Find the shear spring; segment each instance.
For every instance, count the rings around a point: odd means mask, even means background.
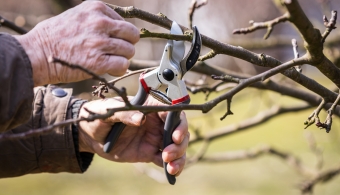
[[[168,105],[172,105],[172,100],[163,93],[159,91],[150,89],[149,94],[156,99],[161,102]]]

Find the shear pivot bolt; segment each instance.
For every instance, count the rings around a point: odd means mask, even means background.
[[[169,81],[173,80],[174,76],[174,72],[172,70],[168,69],[164,69],[163,72],[163,78],[168,81]]]

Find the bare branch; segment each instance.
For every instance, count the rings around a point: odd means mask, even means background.
[[[292,39],[292,43],[293,47],[294,56],[295,60],[297,58],[299,58],[299,54],[297,49],[298,47],[296,39]],[[300,74],[302,71],[301,66],[295,66],[295,68]]]
[[[240,84],[238,83],[240,83],[240,79],[239,78],[235,78],[235,77],[229,75],[221,76],[211,75],[211,78],[215,80],[221,80],[225,82],[232,82]]]
[[[201,158],[200,162],[210,162],[208,163],[226,162],[244,160],[256,158],[266,154],[272,155],[278,157],[287,162],[287,164],[294,168],[297,172],[305,176],[315,175],[315,172],[309,169],[301,163],[301,160],[295,156],[291,154],[284,152],[281,151],[269,146],[265,145],[257,147],[255,147],[248,150],[233,151],[231,152],[218,153],[214,155],[205,156]]]
[[[337,98],[333,104],[332,104],[331,108],[327,111],[328,113],[328,114],[324,123],[324,127],[322,128],[325,128],[327,133],[329,133],[331,129],[332,123],[332,117],[334,113],[335,109],[338,104],[340,100],[340,91],[339,89],[339,94]]]
[[[325,32],[322,35],[322,43],[326,42],[325,41],[325,40],[332,30],[336,28],[336,24],[337,16],[337,11],[332,10],[334,11],[331,12],[332,14],[330,21],[329,22],[327,18],[324,14],[323,18],[324,24],[326,28]]]
[[[308,194],[312,193],[314,186],[319,183],[323,183],[328,181],[332,179],[340,174],[340,166],[335,168],[329,169],[320,173],[311,180],[307,181],[306,181],[302,183],[300,188],[303,194]]]
[[[50,125],[42,128],[29,130],[22,133],[18,133],[14,134],[4,133],[0,134],[0,141],[9,140],[15,140],[20,139],[27,138],[39,135],[43,135],[49,133],[54,129],[58,127],[64,127],[87,119],[69,119],[71,120],[66,120],[59,123]],[[89,121],[91,120],[93,119],[89,119]]]
[[[321,125],[320,121],[319,116],[320,111],[322,110],[326,103],[324,99],[322,99],[322,100],[318,107],[315,109],[304,123],[306,125],[305,128],[305,129],[309,127],[311,125],[315,123],[316,123],[316,126],[320,126]]]
[[[314,65],[316,67],[327,77],[335,84],[340,88],[340,69],[335,66],[323,53],[323,45],[322,38],[321,34],[319,30],[315,28],[311,22],[305,14],[297,0],[284,0],[284,4],[288,11],[291,16],[290,18],[290,22],[293,23],[300,33],[305,41],[305,47],[307,51],[309,62],[308,64]],[[327,97],[321,95],[323,98]]]
[[[259,29],[267,28],[267,32],[264,36],[263,39],[267,39],[270,35],[272,31],[274,26],[279,23],[285,22],[290,19],[288,18],[290,17],[289,13],[285,13],[285,14],[272,20],[265,22],[255,22],[252,20],[248,22],[252,25],[251,26],[247,28],[235,29],[233,32],[233,34],[245,34],[250,33]]]
[[[218,54],[216,51],[212,50],[210,51],[206,54],[202,56],[201,55],[198,59],[198,61],[204,61],[208,59],[210,59],[214,57]]]
[[[160,38],[174,40],[191,41],[192,39],[192,33],[190,31],[186,31],[184,35],[178,35],[174,34],[162,33],[151,32],[144,28],[143,27],[140,31],[140,38]]]
[[[212,49],[216,52],[220,54],[224,54],[239,58],[249,62],[260,66],[264,66],[275,67],[283,63],[270,56],[257,54],[240,47],[233,46],[228,44],[217,41],[206,36],[201,33],[202,40],[202,44]],[[139,18],[146,21],[165,28],[170,30],[172,21],[165,17],[161,15],[156,15],[139,9],[134,7],[121,7],[109,4],[106,5],[113,9],[123,17],[128,18]],[[330,91],[326,88],[319,84],[315,81],[291,69],[281,72],[286,76],[290,78],[308,89],[318,94],[323,97],[327,97],[327,100],[333,101],[337,98],[336,94]],[[180,25],[183,32],[190,31],[190,29]]]
[[[12,30],[20,34],[27,34],[25,33],[29,32],[24,29],[16,25],[12,22],[9,21],[1,16],[0,17],[0,27],[3,26]]]
[[[109,81],[107,81],[109,82],[107,83],[114,84],[126,78],[134,75],[143,73],[144,72],[148,72],[155,69],[156,68],[158,67],[150,67],[152,68],[147,68],[134,71],[129,72],[126,74],[122,76]]]
[[[48,60],[50,64],[51,63],[58,63],[64,66],[66,66],[73,69],[78,69],[92,76],[92,78],[99,81],[103,83],[108,87],[113,90],[120,96],[121,96],[127,106],[131,106],[131,105],[127,97],[126,91],[125,88],[120,89],[116,88],[113,84],[107,82],[106,79],[103,78],[94,73],[87,69],[79,65],[73,64],[71,64],[60,59],[50,56]]]
[[[311,108],[311,106],[307,105],[301,105],[301,106],[285,108],[277,106],[274,106],[270,109],[259,113],[255,116],[251,118],[242,121],[242,122],[228,126],[222,128],[213,132],[211,132],[203,136],[196,137],[191,140],[190,139],[190,144],[192,144],[203,140],[207,140],[211,141],[226,136],[239,132],[250,129],[250,128],[261,124],[275,117],[285,113],[292,112],[296,112],[304,110]]]
[[[207,4],[208,2],[208,0],[204,0],[200,3],[197,3],[197,0],[192,0],[191,4],[189,8],[189,26],[191,30],[193,26],[192,27],[193,15],[196,10],[197,9]]]

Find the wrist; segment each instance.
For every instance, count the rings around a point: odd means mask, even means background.
[[[79,152],[86,152],[95,153],[91,146],[92,146],[92,140],[84,130],[82,127],[86,127],[88,124],[88,122],[86,121],[80,121],[78,124],[78,130],[79,148]],[[87,101],[83,101],[79,107],[78,111],[77,118],[84,117],[88,117],[88,112],[85,111],[83,107],[83,105],[87,103]]]
[[[48,75],[48,71],[43,67],[48,67],[47,57],[45,55],[41,45],[40,45],[38,40],[33,36],[30,35],[30,33],[28,33],[24,35],[13,35],[21,45],[24,49],[31,63],[32,69],[32,73],[33,77],[34,87],[39,86],[41,86],[50,83]]]
[[[79,125],[74,125],[76,129],[77,127],[78,139],[78,146],[79,152],[86,152],[95,153],[91,150],[90,143],[88,137],[81,127],[81,123],[83,123],[83,121],[82,121],[77,124]],[[77,100],[72,106],[72,111],[73,119],[77,119],[81,117],[81,113],[83,105],[88,102],[84,100]]]
[[[95,153],[92,148],[91,145],[91,141],[87,135],[82,129],[80,126],[81,126],[80,123],[82,123],[81,121],[78,126],[78,130],[79,146],[79,152],[86,152]]]

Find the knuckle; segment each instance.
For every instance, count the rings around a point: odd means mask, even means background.
[[[124,40],[119,40],[118,42],[117,40],[115,44],[112,44],[112,48],[114,53],[118,53],[128,59],[132,58],[134,56],[135,52],[135,48],[131,43],[127,42]]]
[[[94,22],[96,27],[100,29],[104,29],[103,30],[108,26],[110,22],[109,19],[108,19],[105,17],[99,17],[96,22]]]
[[[103,2],[99,1],[90,1],[88,2],[90,6],[90,10],[96,11],[100,11],[101,12],[105,10],[106,10],[106,6]]]

